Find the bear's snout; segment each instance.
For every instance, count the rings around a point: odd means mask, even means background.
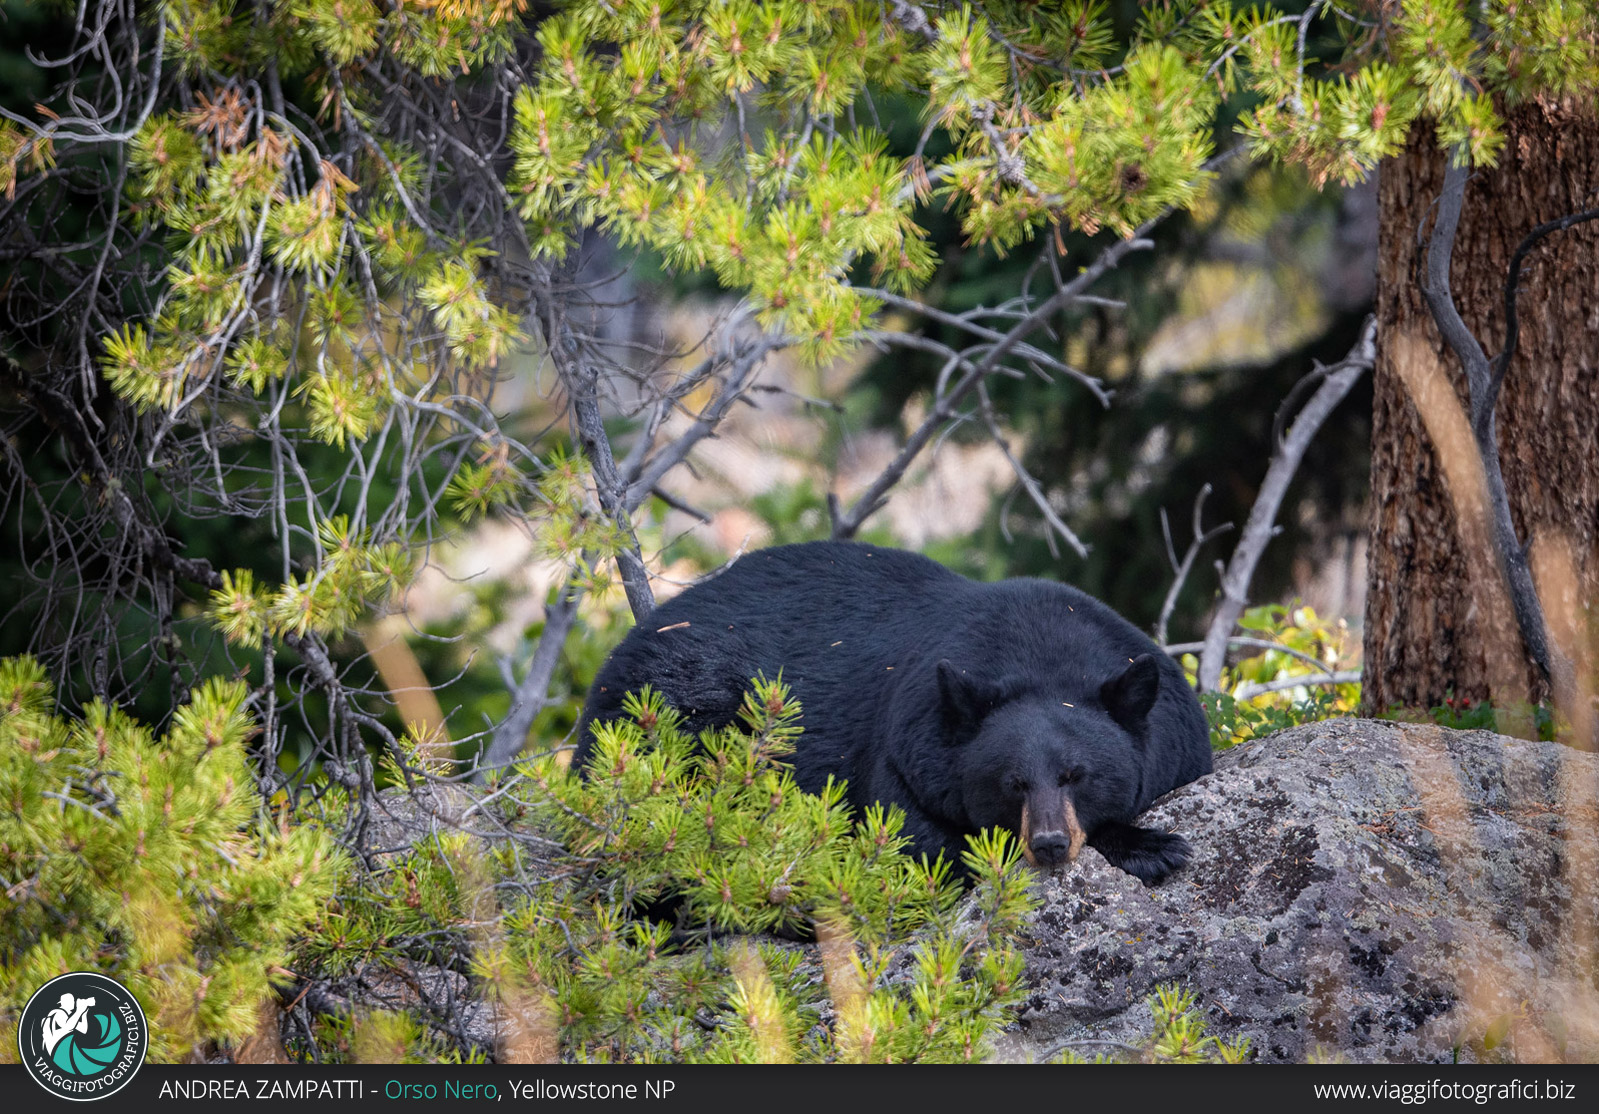
[[[1035,830],[1036,823],[1030,801],[1023,804],[1020,836],[1024,854],[1030,864],[1037,868],[1049,870],[1075,861],[1087,837],[1077,819],[1074,807],[1069,797],[1062,797],[1059,809],[1051,808],[1056,825],[1043,830]]]
[[[1069,841],[1064,831],[1053,831],[1034,834],[1030,844],[1030,850],[1036,866],[1047,868],[1058,866],[1068,861],[1070,849]]]

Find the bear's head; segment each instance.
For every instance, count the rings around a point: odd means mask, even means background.
[[[1048,870],[1074,860],[1089,836],[1103,823],[1132,820],[1141,788],[1147,720],[1159,691],[1159,670],[1152,654],[1133,659],[1122,672],[1103,682],[1091,696],[1074,698],[1035,683],[983,679],[942,660],[937,667],[942,716],[948,743],[954,750],[964,808],[973,828],[1004,827],[1019,834],[1025,854],[1034,865]]]

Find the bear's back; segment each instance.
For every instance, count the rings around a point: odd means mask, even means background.
[[[876,701],[907,646],[918,646],[972,583],[921,555],[857,543],[811,542],[756,550],[662,604],[628,634],[595,678],[580,723],[576,762],[585,759],[591,745],[590,724],[620,716],[623,695],[649,684],[687,716],[690,731],[733,721],[752,677],[782,678],[803,701],[806,734],[815,740],[860,717],[862,706]]]
[[[773,677],[780,668],[791,682],[801,681],[792,671],[898,655],[906,643],[919,643],[976,585],[932,560],[913,553],[856,543],[809,542],[756,551],[662,605],[628,638],[651,642],[670,652],[671,640],[656,640],[656,633],[674,634],[698,629],[709,644],[697,649],[700,660],[715,661],[723,656],[717,645]]]

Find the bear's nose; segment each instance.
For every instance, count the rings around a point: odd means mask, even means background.
[[[1030,846],[1033,858],[1038,865],[1044,867],[1056,867],[1069,860],[1070,842],[1064,832],[1057,830],[1034,834]]]

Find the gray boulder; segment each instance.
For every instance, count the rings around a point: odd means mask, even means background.
[[[1032,995],[1000,1045],[1001,1059],[1034,1059],[1065,1046],[1086,1055],[1142,1041],[1152,1026],[1144,1000],[1159,983],[1175,982],[1194,992],[1214,1035],[1249,1037],[1258,1062],[1298,1062],[1319,1057],[1378,1062],[1514,1059],[1525,1061],[1593,1060],[1599,1053],[1599,834],[1599,757],[1557,745],[1421,725],[1345,720],[1306,725],[1219,755],[1214,773],[1165,797],[1139,822],[1183,832],[1196,851],[1189,867],[1150,889],[1088,850],[1066,871],[1040,881],[1043,903],[1025,947]]]

